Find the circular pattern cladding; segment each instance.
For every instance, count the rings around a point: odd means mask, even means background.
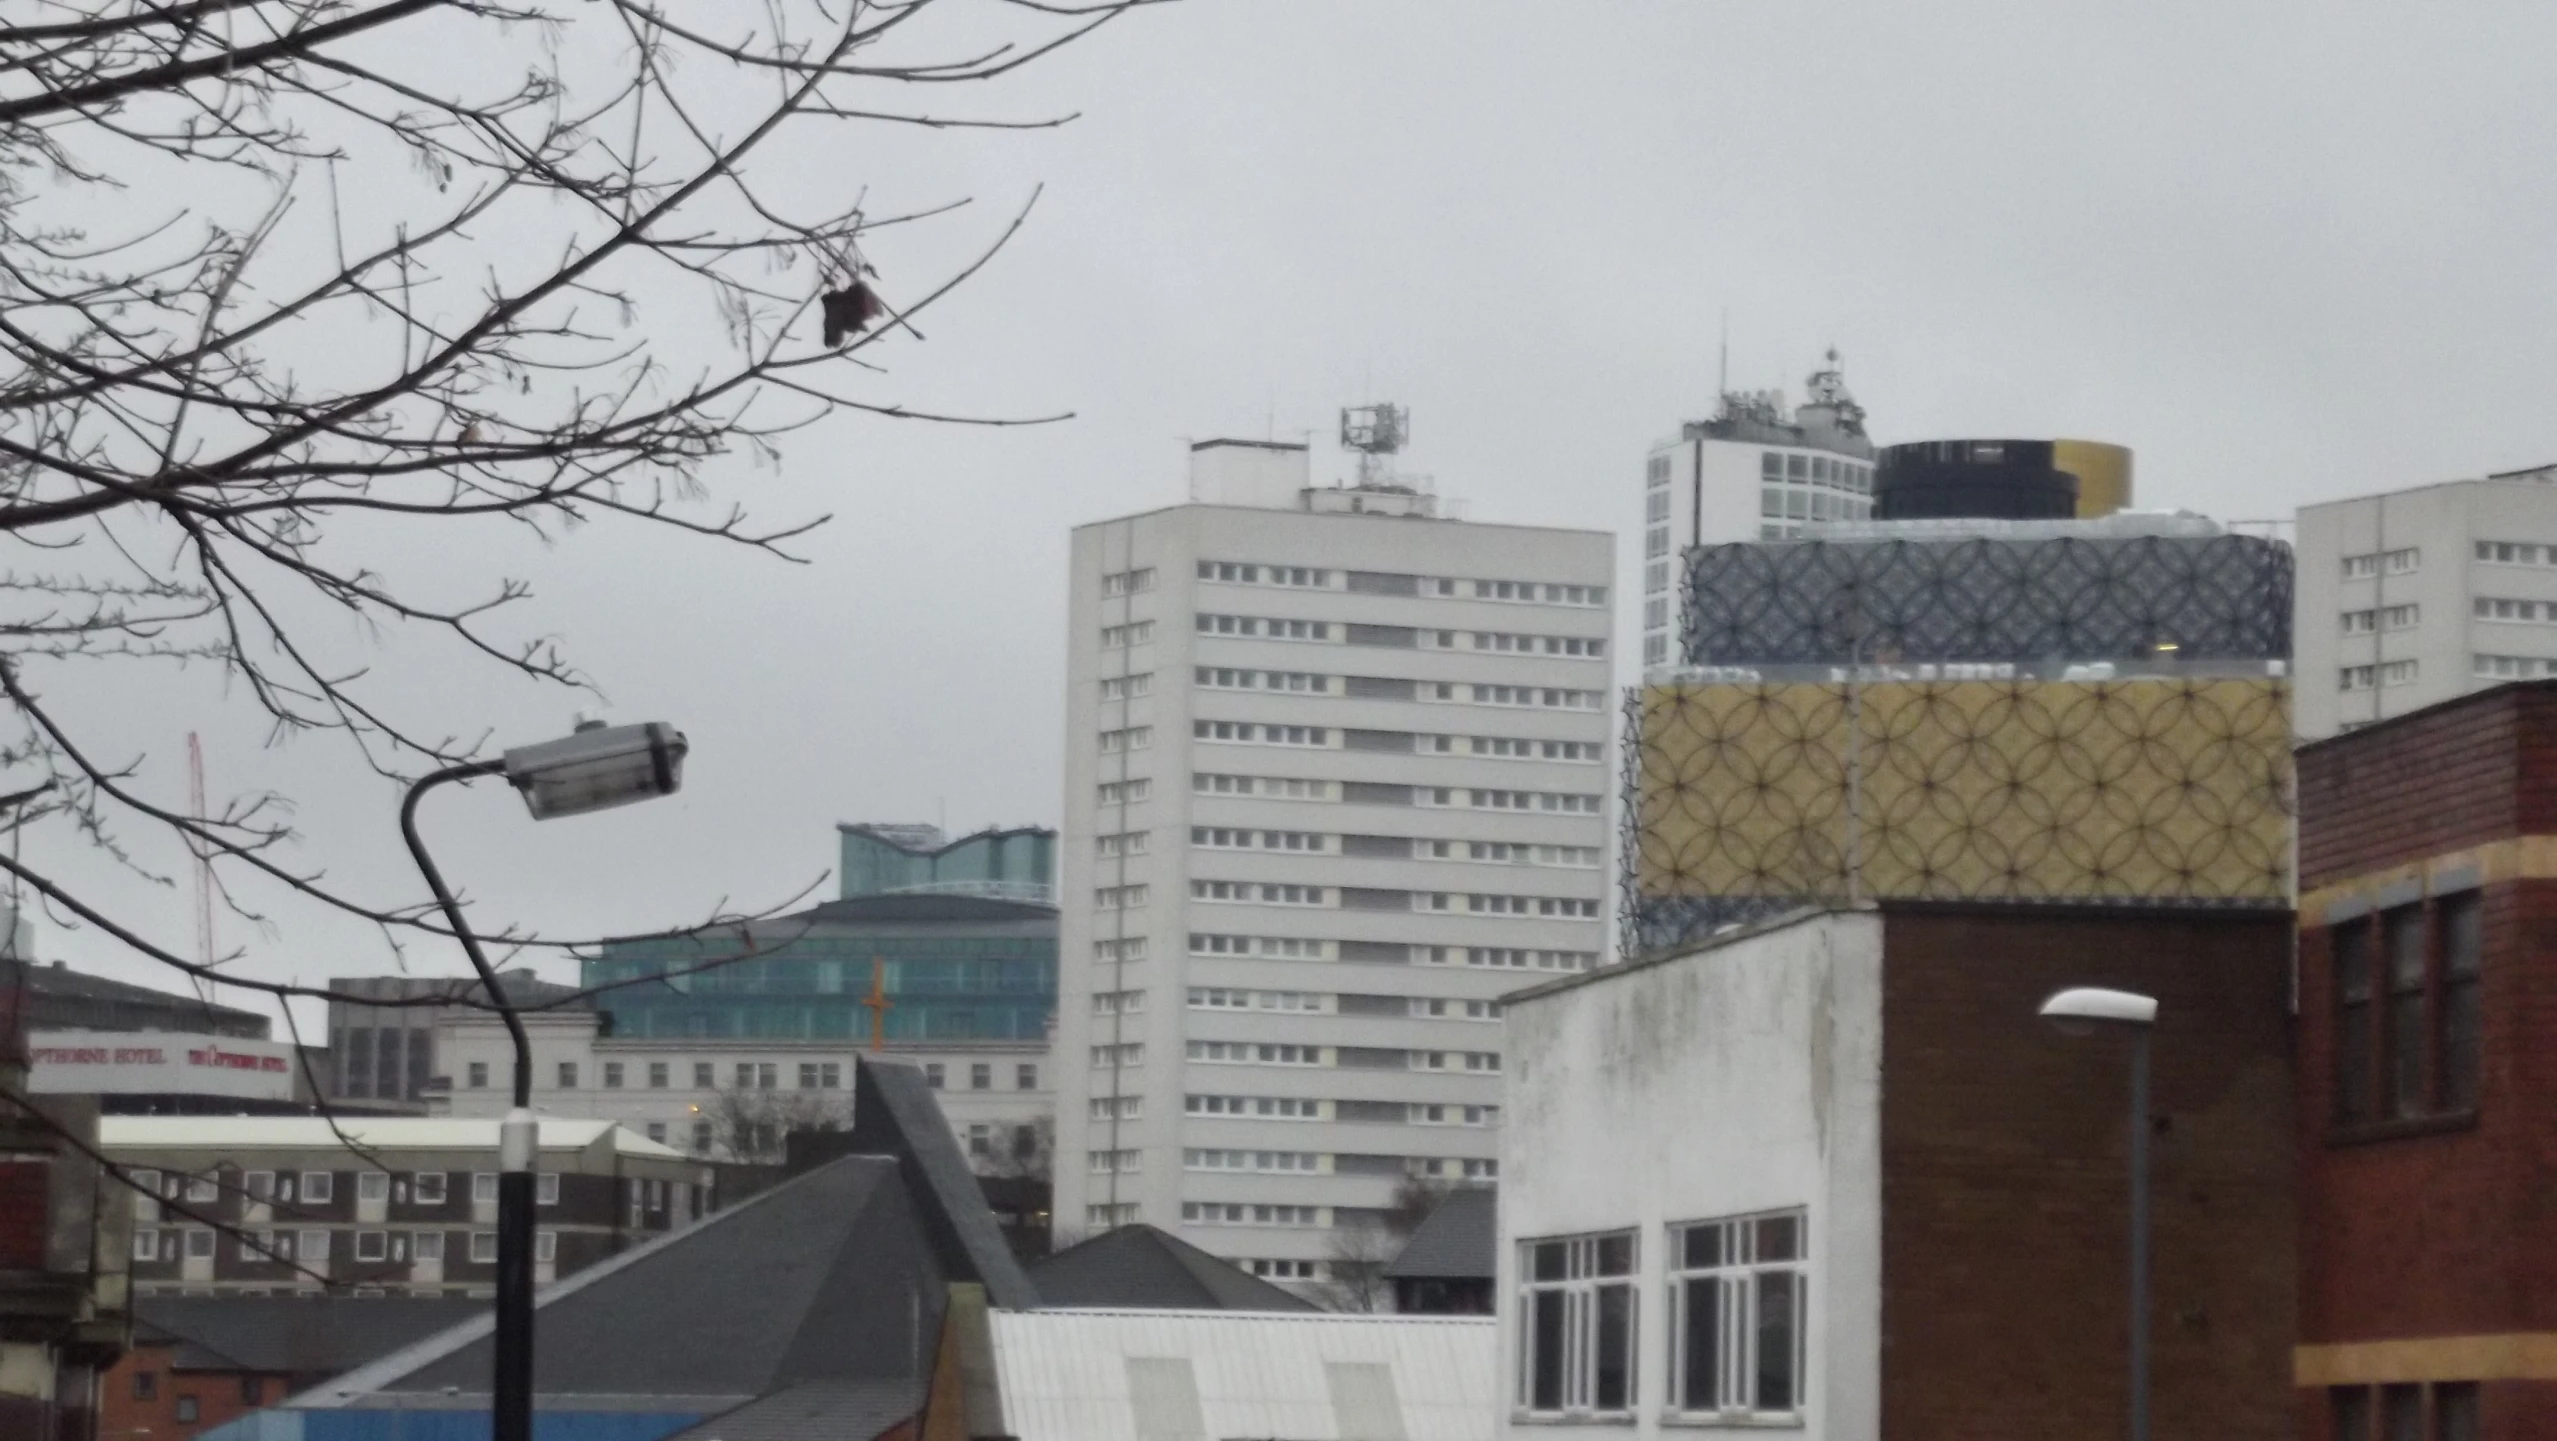
[[[2287,683],[2274,679],[1653,686],[1638,695],[1627,750],[1628,944],[1647,951],[1801,900],[1844,897],[1851,850],[1865,897],[2284,904],[2289,893],[2290,727]]]

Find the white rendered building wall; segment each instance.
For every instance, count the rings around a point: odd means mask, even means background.
[[[1503,1435],[1548,1435],[1556,1427],[1644,1437],[1687,1434],[1694,1422],[1662,1423],[1670,1398],[1669,1227],[1800,1207],[1808,1226],[1807,1403],[1788,1433],[1812,1441],[1871,1441],[1879,1435],[1881,918],[1872,912],[1822,914],[1663,960],[1622,965],[1514,1002],[1508,1014],[1509,1065],[1498,1261]],[[1615,1419],[1525,1419],[1518,1406],[1519,1247],[1522,1241],[1626,1230],[1636,1231],[1635,1407]]]
[[[1381,517],[1188,505],[1078,528],[1073,537],[1065,823],[1061,840],[1057,1223],[1066,1232],[1142,1220],[1284,1280],[1305,1280],[1334,1257],[1339,1226],[1389,1205],[1407,1161],[1446,1179],[1488,1178],[1496,1158],[1498,996],[1536,977],[1595,962],[1604,949],[1611,678],[1612,537],[1602,534]],[[1391,842],[1435,842],[1447,855],[1380,854]],[[1348,786],[1423,788],[1406,805]],[[1342,960],[1345,939],[1355,955],[1402,947],[1400,962]],[[1378,748],[1406,735],[1423,749]]]

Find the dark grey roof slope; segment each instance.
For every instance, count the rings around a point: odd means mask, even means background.
[[[0,958],[0,1013],[13,1015],[30,1028],[164,1029],[262,1039],[270,1034],[270,1021],[265,1015],[205,1001],[196,996],[153,989],[75,970],[59,960],[46,966],[15,958]]]
[[[1497,1190],[1492,1187],[1468,1187],[1450,1192],[1414,1232],[1402,1250],[1383,1270],[1388,1278],[1431,1279],[1489,1279],[1495,1275],[1497,1254]]]
[[[947,1280],[892,1159],[856,1155],[813,1170],[695,1226],[609,1260],[539,1293],[535,1380],[538,1394],[683,1400],[671,1410],[718,1411],[805,1383],[890,1380],[924,1374],[947,1294]],[[382,1397],[486,1396],[492,1338],[484,1315],[297,1397],[299,1406],[378,1405]]]
[[[1128,1307],[1181,1310],[1312,1311],[1316,1306],[1152,1226],[1139,1224],[1111,1230],[1034,1263],[1029,1272],[1044,1306],[1072,1308]]]
[[[856,1064],[854,1122],[848,1146],[858,1155],[896,1157],[916,1195],[929,1197],[922,1220],[953,1268],[952,1280],[982,1282],[991,1307],[1024,1311],[1038,1306],[1038,1293],[1007,1245],[972,1171],[922,1072],[914,1066],[874,1063],[864,1058]]]
[[[284,1375],[330,1375],[356,1367],[488,1311],[488,1302],[454,1298],[260,1297],[224,1296],[216,1297],[147,1297],[136,1300],[136,1340],[172,1343],[171,1365],[174,1370],[241,1370]]]
[[[802,1441],[822,1437],[829,1441],[869,1441],[914,1415],[922,1403],[924,1387],[920,1377],[882,1380],[804,1383],[746,1404],[669,1437],[666,1441]]]

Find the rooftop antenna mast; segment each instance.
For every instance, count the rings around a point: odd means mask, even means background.
[[[1340,414],[1340,445],[1358,454],[1358,485],[1364,489],[1393,485],[1392,458],[1409,440],[1409,409],[1388,402],[1356,407],[1345,407]]]

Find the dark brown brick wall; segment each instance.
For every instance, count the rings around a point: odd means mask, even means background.
[[[2157,996],[2153,1158],[2155,1435],[2290,1441],[2293,1422],[2290,1349],[2295,1314],[2288,1005],[2289,914],[1886,906],[1882,1107],[1883,1299],[1882,1435],[1892,1441],[2042,1441],[2119,1436],[2126,1406],[2128,1048],[2119,1038],[2060,1036],[2035,1018],[2041,1000],[2067,985],[2112,985]]]
[[[2557,882],[2526,881],[2486,887],[2482,895],[2481,1098],[2473,1128],[2338,1145],[2334,1132],[2334,996],[2329,928],[2309,926],[2301,934],[2300,1100],[2297,1129],[2302,1227],[2301,1340],[2307,1343],[2557,1329]]]
[[[2300,750],[2297,765],[2300,819],[2300,884],[2304,892],[2387,867],[2521,834],[2557,834],[2557,681],[2503,686]]]
[[[0,1159],[0,1269],[39,1270],[45,1268],[52,1164],[49,1158],[17,1157]]]

